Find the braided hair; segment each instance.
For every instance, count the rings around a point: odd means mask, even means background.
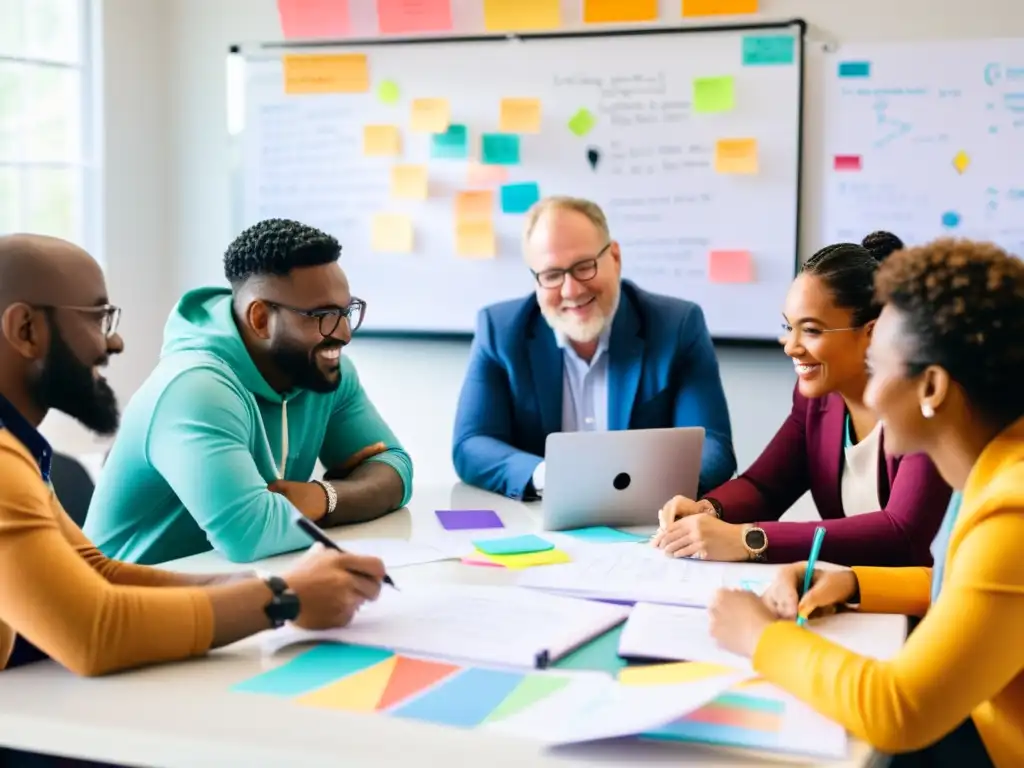
[[[286,275],[296,268],[325,265],[337,261],[341,252],[341,246],[335,238],[315,228],[287,219],[267,219],[250,227],[237,236],[225,252],[223,259],[225,276],[233,288],[237,287],[255,276]]]

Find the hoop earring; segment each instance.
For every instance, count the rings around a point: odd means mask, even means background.
[[[930,419],[934,417],[935,413],[934,408],[928,403],[922,403],[920,408],[922,416],[926,419]]]

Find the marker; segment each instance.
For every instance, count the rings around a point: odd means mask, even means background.
[[[803,590],[800,597],[806,594],[811,589],[814,570],[820,551],[822,543],[826,530],[823,526],[817,526],[812,543],[811,551],[807,563],[805,571]],[[798,626],[804,626],[807,620],[804,616],[800,615],[797,620]]]
[[[316,541],[331,549],[333,549],[339,552],[345,552],[314,523],[305,517],[299,516],[296,520],[297,525],[308,535]],[[389,575],[385,574],[382,582],[396,589],[397,587]],[[371,578],[365,574],[357,574],[362,575]]]

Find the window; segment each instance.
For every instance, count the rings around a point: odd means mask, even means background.
[[[93,125],[93,0],[0,0],[0,234],[19,231],[58,236],[95,251],[98,219],[98,174]]]

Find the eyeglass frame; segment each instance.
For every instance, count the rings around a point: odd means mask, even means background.
[[[121,307],[107,303],[107,304],[89,306],[71,305],[33,305],[34,309],[47,310],[67,310],[92,315],[102,315],[101,321],[106,327],[100,326],[105,338],[112,338],[117,332],[122,312]]]
[[[330,338],[340,325],[342,318],[349,324],[349,332],[354,335],[363,322],[366,314],[367,302],[354,296],[345,308],[315,309],[308,310],[281,303],[264,299],[264,303],[273,308],[283,309],[308,318],[314,318],[318,320],[318,331],[323,338]],[[350,316],[356,306],[360,308],[359,323],[353,328],[350,323]],[[337,316],[337,321],[329,331],[324,332],[324,323],[325,319],[332,316]]]
[[[823,328],[813,329],[815,333],[821,334],[837,332],[852,331],[858,331],[865,328],[866,324],[857,326],[838,328]],[[791,324],[785,322],[781,324],[784,331],[783,338],[791,338],[795,329]],[[807,331],[801,331],[801,333],[805,333]]]
[[[588,282],[596,277],[599,267],[598,262],[610,249],[613,241],[609,240],[595,256],[579,260],[575,262],[567,268],[555,268],[539,271],[530,270],[539,286],[549,290],[561,288],[564,283],[566,275],[571,274],[576,281],[582,283]],[[542,281],[542,275],[559,275],[558,283],[546,286]],[[585,278],[577,276],[576,271],[584,267],[593,268],[593,274]]]

